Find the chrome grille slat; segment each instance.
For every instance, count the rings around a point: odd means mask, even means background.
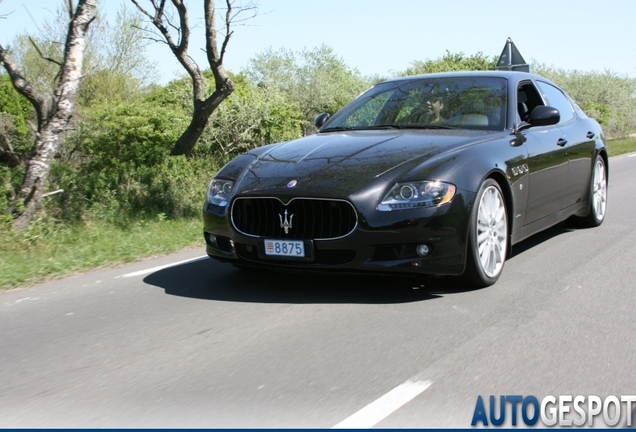
[[[357,215],[354,208],[348,201],[311,198],[293,198],[286,206],[279,198],[269,197],[257,198],[238,198],[234,200],[231,211],[232,224],[236,230],[245,235],[256,237],[286,238],[299,240],[304,239],[317,239],[321,240],[341,238],[351,234],[357,225]],[[293,226],[287,235],[280,226],[280,214],[284,218],[285,208]]]

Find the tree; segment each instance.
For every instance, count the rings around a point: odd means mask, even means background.
[[[99,7],[94,20],[86,37],[84,53],[82,78],[76,103],[78,107],[87,107],[102,102],[111,103],[117,100],[125,100],[138,95],[140,88],[150,83],[156,75],[155,65],[148,59],[145,53],[146,42],[143,36],[143,17],[137,10],[123,3],[113,20],[108,20]],[[64,55],[64,44],[59,42],[65,39],[68,28],[68,15],[63,6],[55,11],[53,18],[43,23],[42,31],[37,34],[19,34],[11,44],[11,55],[20,69],[22,76],[26,79],[41,93],[51,93],[56,86],[62,60]]]
[[[356,69],[351,69],[334,53],[332,48],[323,45],[313,49],[306,49],[296,53],[283,49],[276,51],[269,50],[251,59],[248,68],[243,72],[251,81],[260,87],[277,90],[286,96],[287,100],[298,105],[304,117],[302,131],[305,136],[315,130],[313,123],[315,116],[323,112],[334,113],[353,98],[370,86],[369,81],[363,78]]]
[[[297,104],[286,99],[284,95],[277,89],[254,85],[246,79],[244,75],[231,76],[237,89],[219,108],[211,117],[205,137],[198,147],[208,144],[208,148],[221,150],[222,157],[233,156],[263,145],[295,139],[301,137],[301,126],[303,122],[303,116]]]
[[[223,63],[224,56],[232,33],[231,26],[236,23],[240,14],[247,11],[255,11],[255,6],[251,3],[234,11],[232,0],[226,0],[226,11],[224,17],[224,37],[219,50],[218,43],[218,31],[216,27],[216,10],[214,0],[204,0],[205,34],[207,59],[214,77],[215,89],[207,98],[205,80],[201,70],[188,52],[191,33],[188,18],[188,11],[183,0],[171,0],[171,4],[176,10],[179,22],[175,22],[171,19],[172,15],[166,12],[166,0],[149,0],[152,7],[152,13],[141,7],[138,0],[130,0],[149,19],[151,23],[158,31],[159,35],[168,46],[191,78],[192,82],[193,109],[191,122],[179,138],[172,149],[171,154],[189,156],[208,123],[210,116],[217,108],[234,90],[234,84],[225,69]],[[177,34],[173,34],[170,29],[176,30]]]
[[[24,177],[15,201],[10,210],[14,219],[13,225],[16,230],[22,230],[28,226],[42,197],[53,158],[73,113],[76,97],[80,84],[87,31],[96,14],[98,0],[80,0],[74,11],[70,2],[68,11],[70,20],[64,46],[64,54],[58,81],[50,101],[28,81],[24,78],[11,55],[0,44],[0,61],[9,75],[15,89],[29,101],[36,111],[37,123],[37,133],[30,157],[26,165]]]
[[[467,56],[463,53],[451,53],[446,50],[446,54],[440,58],[434,60],[428,59],[425,61],[414,61],[409,68],[399,75],[406,76],[440,72],[461,71],[492,70],[496,66],[497,58],[493,57],[489,58],[480,52],[471,56]]]
[[[619,137],[626,136],[636,131],[636,79],[625,76],[621,76],[611,71],[598,72],[594,71],[564,70],[534,62],[531,67],[532,71],[553,81],[566,91],[588,115],[596,119],[603,127],[605,134],[612,137]]]
[[[144,18],[136,9],[129,9],[122,3],[113,22],[103,19],[99,16],[91,30],[87,45],[87,56],[85,60],[85,72],[78,96],[78,105],[85,107],[101,103],[111,104],[116,101],[140,97],[140,90],[152,82],[157,75],[156,65],[148,59],[145,50],[147,44],[142,27]]]

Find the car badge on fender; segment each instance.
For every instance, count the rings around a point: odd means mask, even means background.
[[[288,234],[290,229],[292,228],[292,220],[294,215],[292,213],[290,216],[288,221],[288,213],[286,208],[284,214],[284,215],[284,219],[283,221],[283,217],[280,213],[279,215],[280,221],[281,222],[280,227],[284,229],[285,234]]]
[[[297,180],[291,180],[287,185],[288,188],[292,188],[296,186],[297,184]]]

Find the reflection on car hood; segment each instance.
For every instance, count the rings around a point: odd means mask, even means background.
[[[360,131],[340,133],[319,134],[278,145],[255,160],[249,167],[235,190],[240,194],[302,195],[315,196],[345,197],[358,190],[376,178],[383,177],[394,177],[390,173],[407,171],[436,155],[475,141],[481,141],[493,132],[462,130],[437,130],[433,131]],[[293,179],[298,183],[292,189],[288,185]]]

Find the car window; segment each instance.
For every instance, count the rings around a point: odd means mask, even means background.
[[[529,120],[530,114],[537,106],[544,105],[544,103],[538,91],[534,85],[530,81],[524,82],[519,86],[517,93],[517,102],[518,120],[526,122]]]
[[[344,108],[331,119],[325,129],[344,127],[352,129],[387,126],[416,128],[443,127],[492,130],[503,130],[505,126],[505,118],[507,102],[507,82],[504,78],[481,77],[452,77],[448,78],[416,78],[408,80],[398,80],[380,84],[362,95]]]
[[[560,119],[559,124],[567,122],[574,118],[574,112],[572,106],[566,96],[556,87],[545,82],[537,81],[537,84],[545,96],[547,100],[548,105],[558,109],[560,114]]]

